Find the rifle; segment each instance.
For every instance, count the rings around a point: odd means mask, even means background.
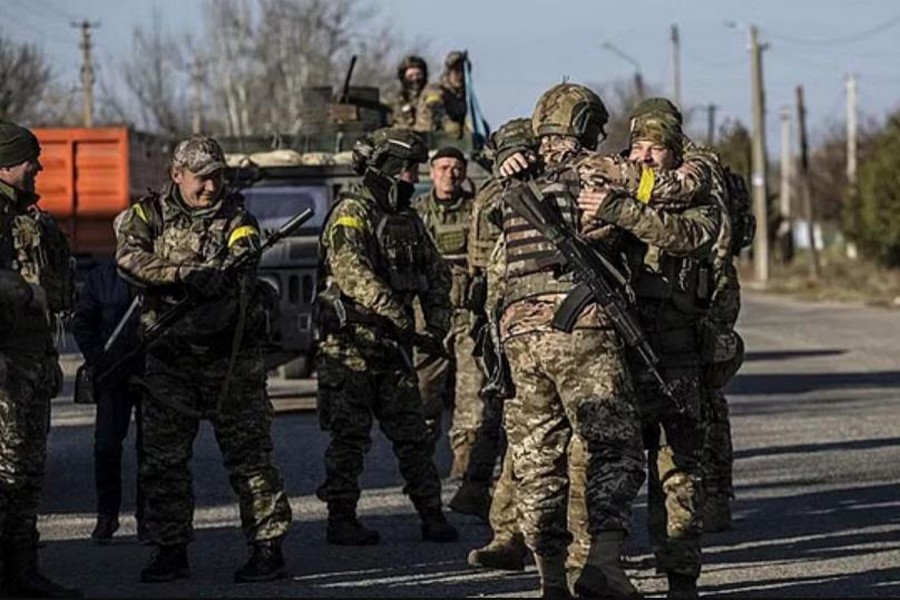
[[[139,344],[116,360],[112,365],[94,377],[94,385],[98,386],[103,384],[135,359],[142,354],[146,347],[179,321],[192,310],[203,304],[204,300],[193,295],[189,295],[164,312],[150,325],[144,330],[144,334]],[[281,240],[291,234],[312,217],[314,213],[313,208],[306,208],[283,224],[280,228],[268,235],[263,243],[257,248],[243,254],[225,267],[225,273],[234,273],[258,260],[265,253]]]
[[[594,248],[589,245],[564,223],[548,203],[542,202],[543,194],[534,181],[529,180],[510,188],[504,196],[504,201],[517,213],[554,245],[574,272],[579,283],[567,297],[555,316],[552,325],[556,329],[570,333],[585,306],[592,302],[596,303],[610,319],[628,347],[633,348],[666,395],[673,401],[680,411],[685,410],[680,401],[675,398],[671,388],[657,369],[659,358],[647,341],[639,324],[631,313],[624,294],[610,283],[609,278],[615,279],[620,285],[627,285],[622,274]]]
[[[341,93],[338,99],[338,103],[348,103],[350,99],[350,83],[357,59],[357,55],[353,54],[351,58],[350,64],[347,71],[342,88]]]

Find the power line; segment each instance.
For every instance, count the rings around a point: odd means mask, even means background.
[[[851,43],[859,41],[888,29],[900,22],[900,13],[889,19],[869,29],[845,36],[841,36],[828,39],[803,39],[786,36],[767,30],[768,36],[773,39],[783,42],[802,45],[817,46]]]

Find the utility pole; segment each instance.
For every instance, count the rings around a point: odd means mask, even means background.
[[[707,145],[712,146],[715,142],[716,115],[715,115],[717,107],[715,104],[711,103],[707,105]]]
[[[815,234],[814,211],[811,195],[811,185],[809,173],[809,165],[808,146],[806,126],[806,111],[804,100],[803,85],[797,85],[796,92],[800,153],[800,165],[801,189],[810,247],[811,266],[811,275],[816,280],[820,279],[821,273],[818,252],[815,241]]]
[[[754,213],[756,218],[756,227],[753,248],[754,271],[757,282],[764,284],[768,282],[770,265],[769,252],[767,202],[767,162],[765,142],[765,100],[763,80],[762,53],[763,48],[758,41],[758,30],[756,26],[750,26],[749,33],[751,64],[751,78],[753,117],[752,148],[752,173],[751,177]]]
[[[192,96],[192,133],[197,134],[201,133],[202,129],[202,87],[204,62],[196,58],[191,66],[192,87],[193,91]]]
[[[787,105],[783,105],[781,111],[781,163],[779,203],[780,220],[777,234],[782,261],[787,264],[793,260],[794,251],[793,244],[791,209],[792,174],[791,131],[791,108]]]
[[[640,71],[636,71],[634,75],[635,93],[636,91],[638,102],[642,101],[645,97],[645,92],[643,80],[642,76]]]
[[[93,95],[94,73],[91,54],[92,47],[91,34],[93,28],[99,27],[100,23],[91,23],[85,19],[81,22],[72,22],[70,26],[81,29],[82,39],[80,47],[83,52],[83,64],[81,72],[82,76],[83,106],[83,117],[84,127],[88,128],[93,127]]]
[[[857,80],[855,74],[850,74],[847,79],[846,87],[847,91],[847,174],[849,198],[850,205],[855,208],[858,196],[857,160],[858,138],[857,86]],[[857,259],[857,249],[855,243],[848,242],[846,250],[847,257],[851,259]]]
[[[672,85],[674,101],[681,111],[682,108],[681,72],[680,49],[680,39],[677,25],[673,24],[671,28],[672,60]]]

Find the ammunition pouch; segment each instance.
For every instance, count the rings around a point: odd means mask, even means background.
[[[704,325],[702,350],[703,366],[703,382],[705,387],[709,389],[719,389],[725,386],[734,376],[743,364],[745,349],[742,337],[732,329],[718,325],[708,320]]]

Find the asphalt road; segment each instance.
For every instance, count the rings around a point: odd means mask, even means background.
[[[754,293],[747,294],[740,329],[748,344],[747,361],[730,389],[736,460],[735,530],[707,536],[701,594],[728,597],[900,597],[900,420],[898,413],[900,319],[895,311],[850,305],[808,304]],[[61,582],[81,587],[88,596],[537,597],[537,575],[532,565],[522,574],[469,570],[465,563],[466,551],[487,541],[490,531],[476,519],[451,513],[450,519],[461,529],[461,542],[445,545],[422,543],[411,503],[403,496],[396,462],[384,437],[376,432],[362,480],[361,518],[383,533],[380,546],[353,549],[328,546],[324,534],[325,507],[313,494],[323,475],[322,456],[327,441],[312,412],[282,412],[273,428],[278,463],[282,468],[296,521],[284,547],[292,578],[271,584],[235,585],[232,572],[247,558],[235,502],[210,428],[204,424],[195,445],[194,472],[196,541],[189,548],[193,577],[171,584],[140,584],[137,577],[151,550],[135,542],[133,510],[134,454],[129,450],[124,457],[126,490],[122,528],[112,545],[94,547],[88,539],[94,522],[92,454],[93,410],[63,397],[55,399],[40,530],[46,545],[40,552],[43,569]],[[633,549],[637,557],[646,556],[644,493],[636,503]],[[634,570],[637,585],[652,598],[664,595],[664,580],[649,570]],[[446,474],[450,459],[445,439],[436,460]],[[315,382],[300,382],[308,402]],[[456,484],[444,485],[445,500],[451,496]],[[273,391],[289,392],[285,386],[273,381]]]

